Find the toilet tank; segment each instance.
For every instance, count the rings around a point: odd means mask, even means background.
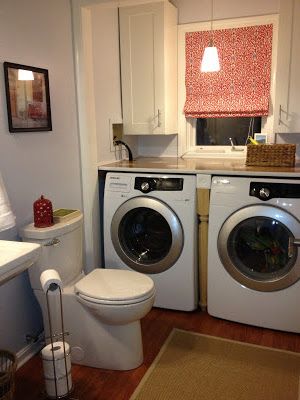
[[[58,223],[46,228],[35,228],[33,222],[20,230],[20,235],[23,241],[30,242],[39,243],[42,247],[41,255],[36,263],[28,269],[31,285],[33,289],[41,289],[40,276],[43,271],[49,269],[55,269],[59,274],[64,286],[75,280],[81,274],[83,262],[82,257],[82,231],[83,219],[82,214],[67,221]]]

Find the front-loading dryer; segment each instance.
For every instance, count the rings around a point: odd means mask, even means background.
[[[225,177],[219,176],[212,179],[209,216],[208,267],[208,313],[214,316],[243,323],[292,332],[300,332],[300,316],[299,312],[300,296],[300,258],[298,248],[300,244],[300,181],[289,179],[253,178],[247,177]]]
[[[177,175],[126,173],[108,173],[105,180],[104,201],[104,253],[105,267],[133,270],[149,275],[155,283],[156,295],[154,306],[178,310],[190,311],[197,308],[197,227],[196,204],[196,177],[192,175]]]

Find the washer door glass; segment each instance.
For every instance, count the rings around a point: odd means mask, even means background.
[[[140,207],[128,212],[122,219],[119,228],[119,239],[124,250],[128,255],[130,257],[140,263],[150,265],[148,264],[156,263],[164,259],[171,249],[172,241],[172,233],[168,223],[164,217],[156,211],[149,208]]]
[[[227,271],[240,283],[252,289],[263,291],[271,291],[285,288],[296,282],[300,276],[297,246],[297,242],[295,239],[295,232],[299,231],[299,222],[289,214],[282,210],[275,207],[263,206],[249,206],[239,211],[228,218],[225,222],[221,229],[218,240],[218,246],[219,254]]]
[[[128,266],[137,271],[147,273],[158,273],[166,270],[174,265],[181,253],[183,245],[183,233],[180,221],[174,212],[164,203],[156,199],[148,197],[138,197],[129,200],[119,207],[113,218],[111,228],[111,236],[116,251],[120,257]]]

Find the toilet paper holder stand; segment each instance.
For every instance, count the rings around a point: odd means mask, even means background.
[[[68,377],[69,372],[67,366],[67,359],[68,355],[66,351],[65,341],[65,337],[71,333],[65,331],[64,326],[63,312],[62,297],[61,289],[60,285],[55,283],[51,283],[48,288],[46,292],[46,297],[47,309],[49,326],[49,330],[50,336],[46,338],[50,340],[52,352],[52,359],[54,376],[55,392],[55,400],[64,398],[64,399],[68,398],[73,389],[73,386],[70,387],[69,382],[69,375]],[[55,362],[54,351],[54,342],[58,337],[62,337],[63,349],[63,356],[64,362],[67,391],[62,396],[58,394],[58,389],[57,385],[58,379]],[[59,299],[60,315],[61,329],[61,333],[54,333],[53,331],[51,319],[51,312],[49,298],[49,293],[57,290],[59,291]],[[77,398],[72,400],[78,400]]]

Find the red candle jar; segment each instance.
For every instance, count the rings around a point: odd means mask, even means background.
[[[49,226],[53,225],[53,210],[51,201],[47,199],[42,195],[39,199],[35,201],[33,205],[34,219],[34,226],[38,228],[49,227]]]

